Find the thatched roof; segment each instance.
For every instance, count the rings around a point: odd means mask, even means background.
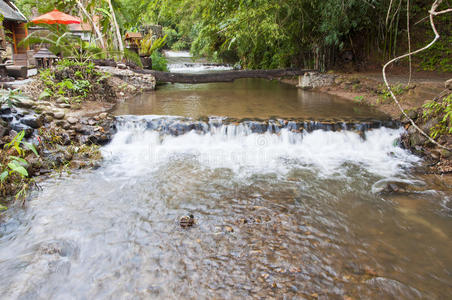
[[[4,16],[5,20],[16,21],[23,22],[27,22],[27,20],[25,17],[13,3],[9,1],[6,1],[0,0],[0,13]]]

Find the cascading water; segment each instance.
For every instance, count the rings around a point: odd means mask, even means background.
[[[119,159],[121,164],[134,166],[133,170],[164,164],[179,156],[195,160],[210,168],[225,168],[240,172],[247,170],[251,172],[275,172],[283,174],[295,168],[314,168],[322,175],[326,176],[341,173],[345,164],[351,164],[371,173],[382,176],[390,176],[402,173],[420,159],[399,148],[397,140],[403,132],[399,129],[391,129],[384,127],[369,131],[366,128],[381,126],[381,122],[356,123],[271,120],[267,122],[247,121],[240,123],[228,123],[224,118],[211,118],[206,122],[168,116],[124,116],[118,118],[118,132],[111,144],[104,148],[104,157]]]
[[[165,55],[168,60],[168,68],[170,72],[179,73],[202,73],[216,71],[225,71],[234,69],[230,65],[224,64],[217,64],[211,63],[201,60],[193,61],[192,57],[188,51],[174,52],[176,51],[165,51]]]
[[[111,143],[102,148],[104,159],[98,169],[81,171],[62,177],[55,176],[42,183],[42,190],[33,192],[25,207],[12,207],[4,213],[0,228],[0,299],[211,299],[314,298],[445,299],[451,295],[452,245],[452,204],[450,191],[439,186],[431,188],[412,171],[421,160],[397,145],[403,129],[365,107],[359,107],[312,93],[304,93],[276,83],[240,81],[232,84],[191,87],[176,85],[139,98],[132,107],[119,107],[116,123],[117,132]],[[393,182],[416,188],[400,194],[385,193],[386,187]],[[179,217],[193,213],[197,224],[185,230],[179,226]],[[213,110],[228,117],[211,117]],[[122,114],[123,110],[135,112],[143,116]]]

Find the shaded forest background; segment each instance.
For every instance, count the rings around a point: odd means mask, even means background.
[[[215,61],[236,64],[253,69],[297,67],[327,69],[352,64],[354,68],[362,70],[380,66],[389,59],[406,52],[408,48],[407,20],[409,20],[412,50],[421,47],[433,38],[427,13],[433,0],[238,0],[234,1],[228,0],[111,0],[123,35],[127,31],[137,31],[142,24],[161,24],[168,37],[167,47],[176,50],[190,50],[196,57],[205,56]],[[434,17],[441,37],[433,47],[414,58],[414,65],[417,70],[452,72],[452,17],[448,14]],[[56,7],[68,13],[79,14],[75,0],[51,0],[46,2],[34,0],[19,0],[15,2],[29,17],[34,12],[44,13]],[[81,1],[89,10],[101,17],[102,22],[110,22],[107,1]],[[452,8],[452,0],[445,0],[439,9]]]

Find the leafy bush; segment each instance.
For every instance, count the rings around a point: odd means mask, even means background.
[[[439,119],[439,123],[430,129],[430,135],[432,138],[436,138],[440,135],[445,134],[452,134],[452,93],[447,96],[440,99],[431,101],[423,105],[425,109],[423,115],[424,119],[437,118]]]
[[[397,84],[390,87],[395,96],[398,96],[404,94],[408,89],[408,87],[402,84]],[[380,98],[383,100],[386,100],[391,99],[391,95],[386,85],[382,84],[377,92],[380,94]]]
[[[452,36],[445,39],[438,40],[435,44],[425,51],[420,53],[419,56],[421,60],[420,65],[420,69],[428,71],[433,71],[452,72]]]
[[[25,196],[25,193],[27,186],[29,174],[26,168],[29,164],[25,159],[29,150],[37,156],[40,156],[33,144],[23,141],[25,135],[25,131],[21,131],[9,143],[4,146],[4,151],[0,152],[0,191],[2,195],[7,195],[13,188],[17,198]],[[4,209],[4,207],[0,205],[0,209]]]
[[[156,51],[151,55],[152,61],[152,69],[155,70],[159,71],[163,71],[167,72],[168,71],[167,62],[166,58],[158,51]]]
[[[40,72],[39,77],[44,86],[44,90],[39,97],[40,99],[57,96],[62,96],[67,97],[78,102],[87,99],[93,92],[98,90],[99,85],[108,75],[105,74],[96,70],[94,64],[89,62],[71,61],[73,60],[62,59],[55,68],[49,69],[45,69]]]
[[[159,38],[156,38],[156,36],[152,36],[151,34],[147,34],[140,42],[139,47],[139,51],[140,55],[151,56],[154,52],[155,51],[163,47],[166,43],[166,41],[167,35],[164,36]]]
[[[10,107],[12,107],[16,102],[20,102],[21,98],[22,100],[21,91],[18,89],[6,89],[8,90],[3,90],[0,96],[0,106],[4,105],[2,104],[6,104]]]

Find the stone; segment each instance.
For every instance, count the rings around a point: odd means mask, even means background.
[[[224,228],[225,232],[230,233],[234,232],[234,229],[230,226],[225,226]]]
[[[63,103],[68,103],[69,101],[69,99],[65,97],[62,96],[60,97],[56,100],[56,103],[62,104]]]
[[[122,69],[127,69],[127,66],[125,64],[119,63],[117,64],[117,68]]]
[[[15,106],[22,108],[30,108],[34,106],[36,102],[28,98],[21,98],[20,100],[16,101]]]
[[[90,126],[84,125],[79,123],[72,126],[75,131],[84,135],[89,135],[93,134],[93,128]]]
[[[77,118],[73,117],[68,117],[67,120],[71,125],[72,123],[72,125],[77,123],[79,120]]]
[[[299,76],[299,84],[296,86],[303,89],[307,89],[333,85],[335,81],[335,75],[318,73],[319,72],[308,72],[303,75],[304,76]]]
[[[70,145],[71,141],[71,140],[70,136],[66,133],[61,133],[63,134],[60,134],[61,139],[60,143],[65,146]]]
[[[445,82],[445,88],[451,90],[452,90],[452,78],[448,80]]]
[[[85,161],[75,160],[71,160],[70,163],[70,167],[73,169],[79,169],[86,168],[87,164]]]
[[[441,153],[441,156],[446,159],[451,159],[452,157],[452,151],[449,151],[445,149],[443,149]]]
[[[439,120],[435,118],[428,120],[426,123],[421,126],[421,128],[424,132],[429,133],[432,128],[439,124]]]
[[[13,130],[9,133],[11,134],[14,130],[17,133],[23,130],[24,130],[25,134],[25,138],[30,138],[33,132],[33,128],[32,128],[29,126],[22,123],[15,123],[10,125]]]
[[[71,108],[71,105],[68,103],[62,103],[58,105],[60,108]]]
[[[418,115],[417,111],[413,110],[409,110],[407,113],[408,117],[412,119],[412,120],[416,120],[418,116]]]
[[[53,116],[54,118],[59,120],[64,118],[65,114],[65,112],[61,110],[56,110],[54,111],[53,112]]]
[[[57,167],[63,164],[65,161],[64,153],[58,152],[54,152],[52,153],[48,153],[45,158],[50,167]]]
[[[9,130],[7,126],[2,126],[4,125],[0,124],[0,138],[4,137],[5,136],[9,133]]]
[[[67,130],[66,133],[71,137],[75,137],[76,135],[76,131],[71,129],[72,130]]]
[[[36,129],[42,126],[42,123],[38,116],[28,116],[21,119],[20,122],[31,127],[32,128]]]
[[[412,147],[420,146],[424,144],[427,140],[423,135],[418,132],[415,133],[413,133],[409,138],[411,148]]]

